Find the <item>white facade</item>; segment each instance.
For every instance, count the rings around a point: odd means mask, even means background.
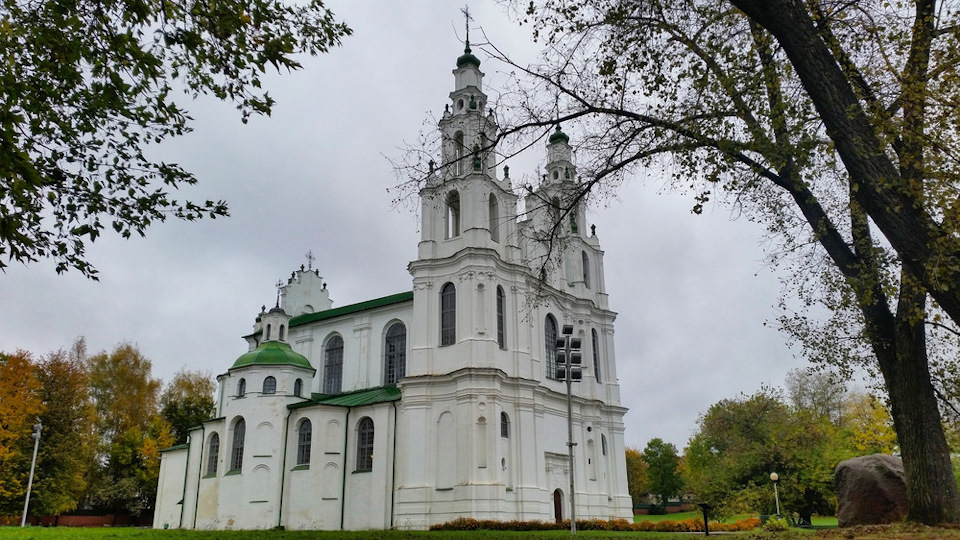
[[[579,186],[567,136],[557,129],[547,146],[548,162],[542,184],[525,196],[526,215],[519,216],[507,169],[498,177],[491,145],[499,128],[487,109],[479,62],[468,50],[458,60],[451,102],[439,124],[443,139],[442,160],[421,191],[423,223],[418,259],[410,263],[412,291],[334,309],[318,272],[301,267],[283,287],[277,307],[261,313],[248,340],[251,349],[219,378],[218,416],[191,431],[189,443],[163,452],[154,527],[209,529],[421,529],[459,517],[505,520],[551,520],[570,517],[566,383],[555,379],[555,336],[567,324],[583,342],[583,380],[573,384],[576,512],[577,519],[630,517],[631,505],[626,482],[623,414],[617,381],[613,334],[615,314],[609,310],[603,277],[603,255],[596,235],[586,233],[584,208],[572,199]]]

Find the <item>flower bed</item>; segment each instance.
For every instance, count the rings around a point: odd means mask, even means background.
[[[701,517],[679,521],[670,520],[633,522],[623,519],[599,520],[577,520],[577,530],[630,531],[684,532],[704,532],[704,524]],[[569,519],[563,522],[479,520],[471,518],[458,518],[451,521],[431,526],[429,530],[505,530],[520,531],[559,530],[570,529]],[[750,518],[732,523],[710,523],[710,531],[746,531],[755,529],[762,524],[758,518]]]

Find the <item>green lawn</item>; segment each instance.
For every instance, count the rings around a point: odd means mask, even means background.
[[[634,515],[634,522],[670,520],[679,521],[694,518],[702,517],[701,511],[690,511],[672,514],[660,515]],[[837,527],[837,518],[834,516],[815,516],[812,520],[812,525],[816,528],[833,528]],[[759,517],[755,514],[739,514],[723,521],[730,523],[753,517]]]
[[[236,540],[316,540],[416,540],[421,539],[444,540],[490,540],[502,538],[511,539],[568,539],[572,536],[568,530],[552,531],[440,531],[436,532],[418,531],[368,531],[354,532],[332,531],[198,531],[161,530],[128,528],[48,528],[36,527],[21,529],[17,527],[0,527],[0,538],[15,540],[37,539],[42,540],[59,540],[63,539],[90,540],[116,539],[197,540],[217,539]],[[686,533],[624,532],[579,531],[576,536],[586,538],[667,538],[677,536],[691,536]]]

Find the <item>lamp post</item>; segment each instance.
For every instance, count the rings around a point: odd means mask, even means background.
[[[25,501],[21,524],[21,528],[25,526],[26,522],[31,492],[39,442],[41,436],[42,424],[38,417],[37,423],[33,425],[34,431],[31,436],[35,441],[28,485]]]
[[[566,382],[567,419],[568,423],[568,452],[570,475],[570,509],[571,521],[570,528],[572,536],[576,534],[575,488],[574,481],[574,448],[576,444],[573,440],[572,397],[572,391],[571,386],[572,382],[579,382],[582,378],[582,356],[580,351],[582,343],[581,339],[573,337],[573,325],[564,325],[562,329],[562,336],[557,338],[556,378]]]
[[[779,476],[776,472],[770,473],[770,478],[774,485],[776,506],[776,513],[779,517],[780,513],[780,509],[778,491],[778,487],[777,485],[779,480]]]

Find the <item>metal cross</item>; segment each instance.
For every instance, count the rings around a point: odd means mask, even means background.
[[[276,283],[277,291],[277,297],[276,306],[279,307],[279,303],[281,292],[282,286],[283,288],[283,284],[282,280],[278,279],[278,282]]]
[[[465,17],[466,37],[466,44],[469,49],[469,22],[473,20],[473,19],[469,13],[469,6],[465,5],[461,10]]]
[[[312,270],[312,264],[315,259],[316,259],[314,255],[312,254],[312,250],[310,250],[306,253],[306,257],[308,261],[308,270]]]

